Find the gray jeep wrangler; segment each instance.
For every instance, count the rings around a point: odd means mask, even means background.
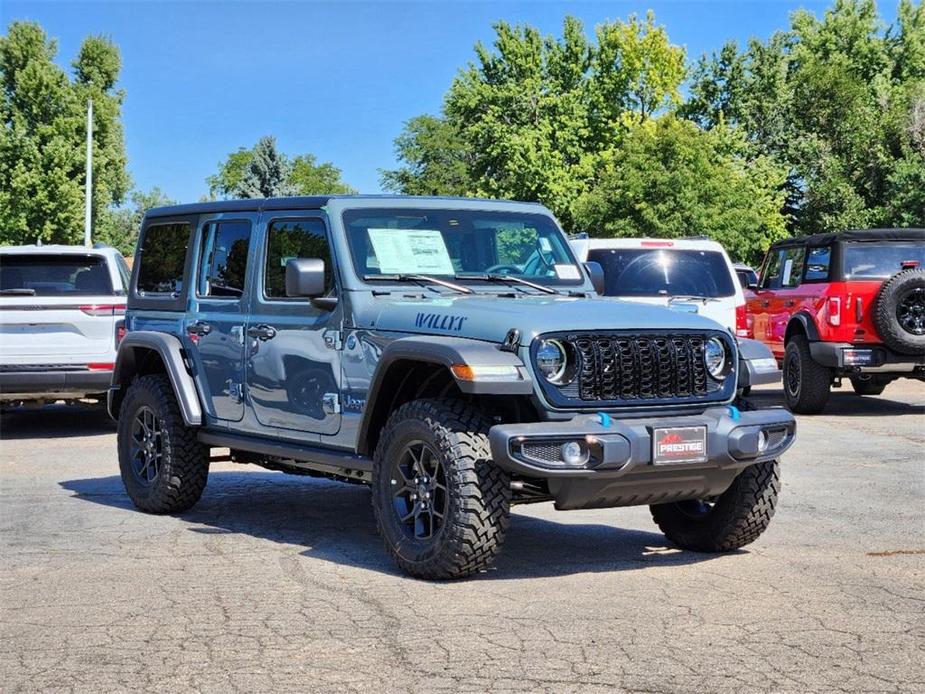
[[[794,442],[795,420],[783,409],[755,410],[735,406],[737,383],[749,371],[734,337],[716,323],[695,314],[598,298],[599,266],[578,264],[553,216],[540,205],[482,200],[358,196],[226,201],[155,209],[143,221],[130,287],[126,323],[109,395],[110,414],[117,419],[120,471],[127,493],[138,508],[153,513],[181,512],[196,503],[206,486],[212,448],[230,449],[230,459],[292,473],[324,476],[371,485],[374,514],[386,548],[403,571],[429,579],[464,577],[485,568],[499,551],[513,504],[552,501],[561,510],[650,504],[654,520],[672,543],[697,551],[730,551],[754,541],[770,523],[779,489],[778,457]]]

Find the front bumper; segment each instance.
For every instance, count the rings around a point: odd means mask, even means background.
[[[8,371],[0,371],[0,401],[8,401],[77,398],[106,393],[109,388],[112,376],[112,370],[80,370],[48,369],[50,370]]]
[[[834,369],[838,375],[861,373],[906,375],[916,378],[925,378],[925,355],[913,355],[896,352],[881,344],[860,344],[825,342],[818,341],[810,343],[810,349],[813,359],[821,365]]]
[[[493,461],[512,475],[545,481],[559,509],[588,508],[650,504],[716,496],[725,491],[743,468],[753,464],[776,459],[793,444],[796,427],[795,420],[788,411],[778,408],[742,412],[731,406],[711,407],[696,416],[659,417],[617,420],[605,415],[579,415],[567,421],[495,425],[489,433]],[[654,464],[653,459],[653,436],[655,429],[694,427],[706,428],[705,462]],[[570,468],[563,460],[553,461],[548,454],[569,441],[585,442],[595,451],[587,462]],[[759,450],[762,431],[766,437],[766,448]]]

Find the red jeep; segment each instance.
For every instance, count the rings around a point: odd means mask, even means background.
[[[773,244],[762,263],[759,283],[747,293],[748,326],[752,336],[768,345],[782,366],[785,398],[789,408],[796,413],[813,414],[823,411],[832,385],[840,386],[842,377],[849,377],[856,393],[864,395],[879,395],[888,383],[901,377],[925,380],[925,229],[877,229],[793,238]]]

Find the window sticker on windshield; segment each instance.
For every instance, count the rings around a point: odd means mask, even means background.
[[[552,246],[550,240],[544,236],[540,236],[538,240],[539,241],[540,249],[544,252],[548,253],[552,252]]]
[[[580,274],[578,269],[576,266],[569,264],[555,264],[554,269],[557,277],[562,280],[576,280],[580,279]]]
[[[384,274],[424,274],[453,275],[455,271],[442,235],[440,231],[419,229],[381,229],[369,228],[368,234],[379,264],[379,271]]]

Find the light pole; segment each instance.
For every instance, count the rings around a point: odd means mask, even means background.
[[[86,178],[85,201],[85,215],[84,242],[86,247],[91,247],[91,214],[92,192],[92,174],[93,170],[92,159],[93,110],[92,100],[88,98],[87,125],[86,154]]]

